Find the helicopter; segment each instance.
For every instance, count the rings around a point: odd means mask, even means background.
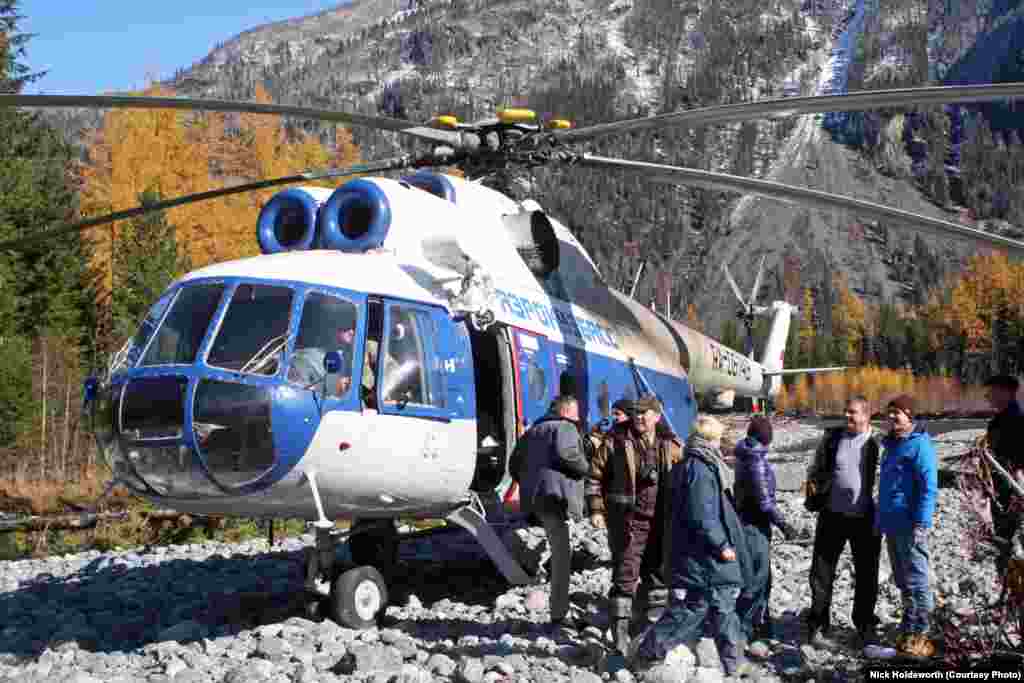
[[[560,393],[578,398],[582,422],[607,418],[613,399],[654,394],[664,405],[663,421],[684,440],[697,413],[696,391],[730,391],[765,399],[777,392],[782,375],[836,368],[783,369],[782,358],[794,306],[782,301],[757,305],[761,269],[747,298],[722,264],[748,330],[754,317],[770,315],[773,321],[759,362],[651,309],[609,286],[574,234],[531,199],[516,200],[475,180],[511,169],[558,164],[637,174],[651,182],[685,183],[853,212],[1024,254],[1024,243],[874,203],[763,180],[576,152],[571,145],[614,133],[916,103],[977,102],[1024,97],[1024,83],[882,91],[777,100],[703,108],[574,129],[565,119],[539,120],[532,110],[504,109],[494,118],[467,124],[447,115],[423,123],[302,107],[229,101],[125,96],[0,95],[0,106],[165,108],[278,114],[375,127],[430,144],[431,150],[337,169],[313,171],[185,196],[56,227],[0,245],[3,250],[32,248],[62,235],[152,211],[261,188],[357,175],[334,190],[301,185],[278,192],[262,208],[256,228],[261,256],[214,264],[186,274],[165,290],[103,374],[86,379],[85,400],[93,432],[117,483],[164,506],[195,514],[306,519],[315,527],[315,544],[305,556],[310,614],[324,614],[353,629],[371,626],[385,605],[399,539],[394,519],[441,518],[472,533],[508,582],[523,585],[531,580],[496,534],[493,504],[510,481],[506,463],[518,439]],[[466,177],[431,172],[442,165],[459,167]],[[336,519],[354,520],[348,529],[336,529]],[[352,560],[338,559],[344,543]]]

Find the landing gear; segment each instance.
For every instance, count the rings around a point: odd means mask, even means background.
[[[388,594],[384,578],[378,570],[371,566],[359,566],[341,573],[334,580],[331,585],[329,604],[330,604],[329,616],[342,625],[355,629],[371,628],[375,623],[376,617],[387,603]]]
[[[353,521],[349,545],[352,561],[359,566],[370,566],[375,567],[385,576],[391,576],[398,559],[399,535],[394,520],[366,521]]]
[[[344,531],[317,525],[315,548],[307,548],[305,568],[306,617],[314,621],[326,617],[345,627],[358,630],[372,627],[388,601],[387,583],[382,572],[390,573],[397,558],[398,541],[397,530],[389,519],[385,525],[372,522],[356,524],[349,530]],[[347,540],[355,563],[343,563],[335,560],[338,543]],[[370,564],[378,564],[380,569]]]

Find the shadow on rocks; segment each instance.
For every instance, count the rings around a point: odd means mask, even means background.
[[[68,576],[38,574],[13,591],[0,593],[0,614],[5,615],[0,628],[0,660],[10,662],[35,660],[45,649],[56,649],[65,643],[74,643],[82,650],[101,653],[132,651],[153,643],[170,642],[186,643],[227,636],[304,615],[304,549],[251,554],[215,555],[202,560],[177,558],[151,564],[139,555],[102,556]],[[426,565],[423,572],[402,563],[396,568],[391,601],[414,592],[429,602],[446,597],[469,603],[492,606],[495,598],[509,587],[490,564],[461,568]]]
[[[302,614],[303,551],[277,551],[259,554],[216,555],[203,560],[176,559],[145,565],[140,555],[100,556],[78,571],[63,577],[40,573],[13,591],[0,594],[0,613],[7,615],[0,653],[32,659],[48,647],[53,649],[72,641],[81,649],[96,652],[128,651],[153,643],[172,641],[184,643],[225,636]]]

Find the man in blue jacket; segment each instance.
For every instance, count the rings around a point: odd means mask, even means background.
[[[896,644],[899,650],[909,655],[929,657],[935,653],[934,645],[927,637],[930,613],[933,607],[933,599],[929,583],[929,558],[928,535],[936,507],[937,493],[937,458],[930,436],[914,423],[914,402],[911,396],[903,395],[892,399],[887,405],[890,431],[883,441],[884,452],[879,480],[878,522],[880,532],[885,535],[894,581],[902,594],[903,616]]]

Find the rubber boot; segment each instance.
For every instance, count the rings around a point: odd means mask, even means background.
[[[632,598],[627,596],[617,596],[611,598],[609,607],[613,646],[616,651],[625,656],[628,652],[631,641],[630,626],[632,611]]]
[[[645,615],[648,624],[654,624],[658,622],[664,614],[668,605],[668,601],[669,593],[667,589],[653,589],[647,592]]]

